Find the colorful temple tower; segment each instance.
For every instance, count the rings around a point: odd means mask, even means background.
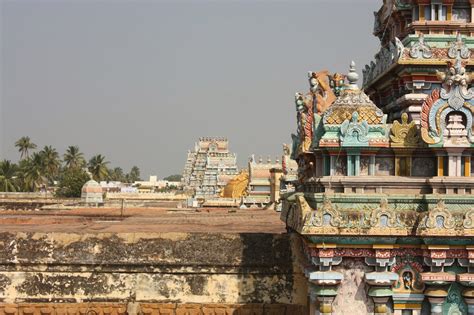
[[[306,259],[305,269],[313,314],[474,314],[474,171],[471,167],[474,149],[473,123],[474,93],[472,86],[474,62],[470,53],[474,46],[474,1],[440,0],[384,0],[382,7],[375,15],[374,34],[380,38],[382,48],[375,56],[375,60],[363,69],[362,88],[358,84],[359,77],[352,61],[348,75],[330,74],[326,71],[309,73],[310,91],[306,94],[296,93],[297,134],[293,136],[292,156],[298,163],[297,192],[284,194],[281,217],[289,229],[301,235]]]
[[[217,197],[222,188],[234,177],[238,174],[237,159],[235,154],[229,151],[229,144],[227,138],[217,137],[201,137],[195,145],[194,150],[188,152],[187,158],[183,172],[182,182],[185,190],[192,191],[196,198],[208,198]]]

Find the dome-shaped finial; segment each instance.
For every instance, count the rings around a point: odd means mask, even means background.
[[[355,68],[355,62],[353,61],[351,61],[348,76],[347,74],[347,78],[349,82],[349,89],[358,89],[357,81],[358,81],[359,76],[356,71]]]

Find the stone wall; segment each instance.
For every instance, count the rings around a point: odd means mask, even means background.
[[[153,315],[168,314],[306,314],[306,281],[298,266],[298,258],[295,253],[300,250],[299,239],[285,234],[266,234],[260,233],[236,234],[214,233],[105,233],[91,234],[69,233],[14,233],[2,232],[0,236],[0,314],[83,314],[87,315],[104,314],[140,313]]]

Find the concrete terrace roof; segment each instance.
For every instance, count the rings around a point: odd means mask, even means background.
[[[192,209],[160,208],[126,208],[121,218],[119,208],[80,208],[82,209],[63,210],[20,211],[8,210],[0,210],[0,231],[19,232],[52,232],[75,233],[118,233],[125,232],[136,233],[140,232],[161,233],[165,232],[214,233],[286,233],[284,222],[280,221],[279,214],[273,210],[239,209],[234,212],[229,213],[229,209],[201,209],[199,213]]]

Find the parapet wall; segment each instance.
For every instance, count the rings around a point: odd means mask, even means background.
[[[299,247],[299,240],[287,234],[242,233],[238,234],[212,233],[102,233],[95,234],[65,233],[16,233],[2,232],[0,236],[0,314],[95,314],[87,312],[92,309],[97,314],[119,314],[126,313],[161,314],[246,314],[248,310],[252,314],[306,314],[306,284],[303,275],[297,266]]]

